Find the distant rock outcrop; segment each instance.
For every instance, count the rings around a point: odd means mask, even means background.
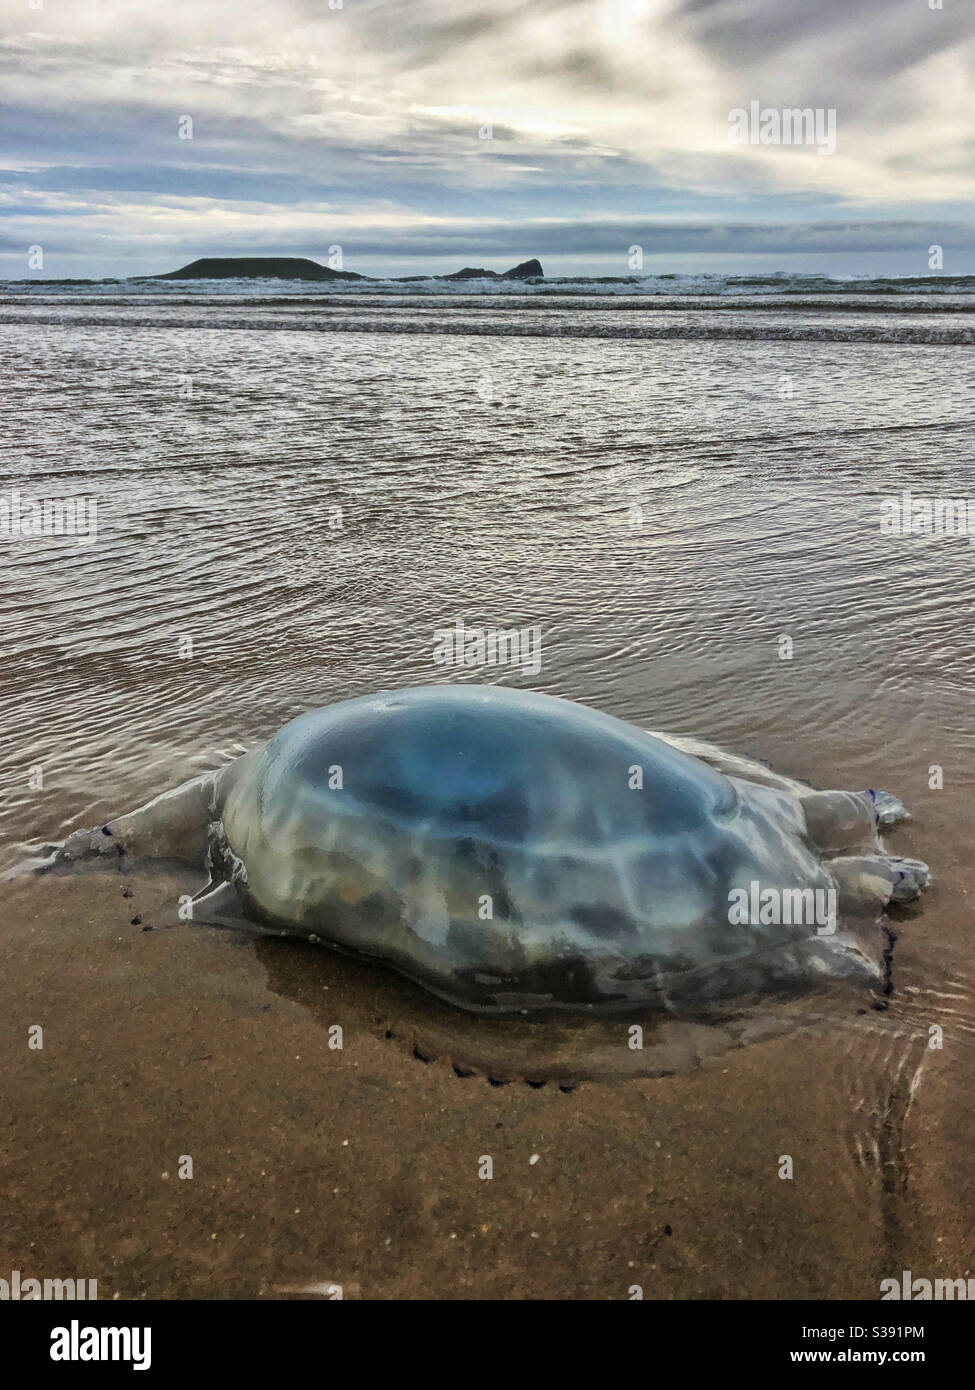
[[[465,267],[459,271],[437,276],[433,276],[429,278],[452,280],[450,281],[485,278],[499,278],[496,272],[480,268]]]
[[[439,277],[434,277],[452,281],[483,278],[488,278],[509,280],[535,278],[543,278],[544,273],[540,261],[536,259],[530,259],[505,272],[500,273],[481,268],[466,267],[459,271]]]
[[[233,257],[229,258],[201,258],[178,270],[149,278],[170,280],[177,279],[270,278],[289,280],[332,281],[337,280],[359,280],[370,278],[354,272],[335,270],[306,258]]]
[[[511,280],[516,279],[545,278],[542,266],[538,259],[530,259],[503,273],[500,278]]]

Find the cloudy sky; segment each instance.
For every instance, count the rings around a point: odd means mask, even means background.
[[[44,247],[44,277],[154,273],[204,255],[279,254],[327,259],[329,246],[341,245],[346,269],[405,275],[472,264],[498,269],[537,254],[549,273],[628,274],[628,247],[640,244],[648,272],[822,270],[836,273],[928,274],[928,246],[943,245],[945,273],[975,273],[975,6],[967,0],[842,0],[208,0],[0,0],[4,137],[0,165],[0,276],[26,278],[28,246]],[[728,112],[756,102],[764,109],[805,107],[836,111],[836,152],[821,156],[815,147],[731,143]]]

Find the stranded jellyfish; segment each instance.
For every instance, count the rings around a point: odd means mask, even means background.
[[[851,976],[879,984],[884,972],[883,908],[918,897],[929,879],[923,862],[888,855],[879,834],[907,814],[895,797],[879,791],[817,791],[706,744],[655,735],[568,700],[492,686],[445,684],[351,699],[306,714],[287,724],[263,746],[94,830],[75,831],[58,851],[61,862],[111,852],[131,858],[181,858],[209,868],[210,883],[195,901],[195,920],[250,923],[383,962],[462,1009],[487,1013],[644,1009],[677,1012],[718,1000],[803,988],[824,976]]]

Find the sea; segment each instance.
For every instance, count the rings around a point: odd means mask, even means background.
[[[290,715],[343,696],[444,679],[508,681],[579,699],[641,724],[722,742],[840,786],[885,780],[908,801],[931,799],[929,765],[946,766],[943,800],[972,793],[975,552],[966,528],[935,525],[934,506],[973,497],[975,277],[890,280],[700,275],[598,280],[353,282],[209,281],[8,282],[0,287],[0,330],[5,400],[2,448],[3,816],[9,855],[125,806],[263,739]],[[434,663],[435,632],[459,620],[473,627],[541,628],[541,670],[500,667],[447,670]],[[66,499],[94,510],[96,535],[18,534],[11,506]]]

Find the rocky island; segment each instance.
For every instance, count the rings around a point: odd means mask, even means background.
[[[270,278],[292,280],[329,281],[338,280],[360,280],[369,278],[354,272],[335,270],[306,258],[264,257],[235,257],[231,258],[201,258],[175,271],[146,278],[171,280],[181,279]]]
[[[198,259],[175,271],[144,278],[165,280],[216,279],[272,279],[318,281],[383,281],[386,277],[367,276],[356,272],[333,269],[307,258],[279,257],[228,257]],[[412,283],[428,279],[461,280],[485,278],[503,280],[524,280],[545,278],[539,259],[529,259],[502,273],[468,267],[445,275],[395,277],[395,282]]]

